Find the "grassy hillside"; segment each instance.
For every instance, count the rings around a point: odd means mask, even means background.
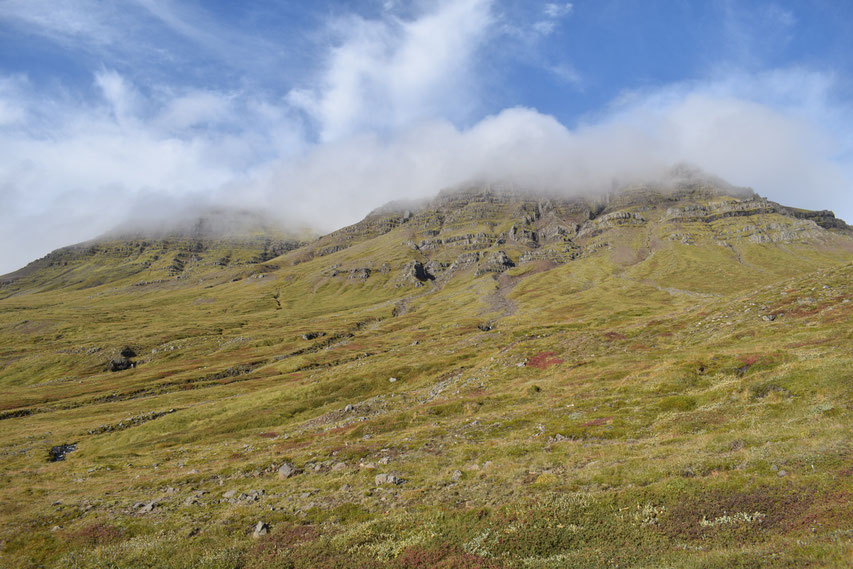
[[[257,256],[258,246],[210,240],[195,261],[172,267],[171,259],[188,246],[158,243],[153,249],[125,239],[83,256],[61,252],[0,288],[0,565],[12,567],[497,567],[846,567],[853,559],[851,413],[853,409],[853,245],[848,228],[824,212],[797,212],[752,196],[693,186],[666,193],[646,188],[592,202],[478,191],[445,194],[427,204],[384,208],[361,222],[274,258]],[[50,450],[69,445],[63,460],[50,461]],[[227,249],[238,262],[218,263]],[[278,472],[285,463],[294,469],[288,478]]]

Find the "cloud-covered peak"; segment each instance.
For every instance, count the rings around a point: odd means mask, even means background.
[[[650,178],[683,161],[791,206],[834,209],[841,217],[853,218],[853,110],[846,95],[853,83],[852,42],[842,22],[853,19],[853,9],[840,8],[837,18],[783,2],[774,9],[715,3],[612,4],[489,0],[300,4],[180,3],[152,0],[125,3],[66,0],[59,2],[0,0],[0,272],[11,270],[56,247],[94,237],[122,219],[200,204],[256,208],[330,230],[358,219],[383,202],[429,197],[444,188],[481,180],[568,193],[604,191],[617,185]],[[823,32],[805,41],[799,31],[806,24]]]

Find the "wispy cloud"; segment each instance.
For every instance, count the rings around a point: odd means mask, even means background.
[[[546,3],[542,10],[542,18],[533,24],[533,29],[538,35],[547,36],[554,32],[561,20],[571,13],[574,6],[570,3]]]
[[[23,27],[33,32],[63,43],[71,41],[97,45],[111,45],[121,38],[120,31],[111,24],[121,15],[110,3],[105,3],[94,0],[0,0],[0,20],[8,24]]]

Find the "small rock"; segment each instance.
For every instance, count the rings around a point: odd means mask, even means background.
[[[771,322],[775,320],[776,319],[776,315],[770,314],[771,315],[766,315],[762,316],[762,320],[769,322]]]
[[[385,456],[378,460],[379,464],[386,465],[390,462],[390,457]]]
[[[230,499],[236,496],[237,493],[236,490],[230,490],[223,493],[222,497],[226,499]]]
[[[779,477],[783,477],[787,475],[787,472],[783,469],[784,470],[779,470],[777,474]]]
[[[349,404],[345,406],[344,411],[348,413],[354,411],[355,407],[351,404]]]
[[[397,382],[398,380],[398,379],[394,377],[390,377],[388,381],[391,383]]]
[[[54,462],[61,461],[65,460],[65,456],[69,453],[75,451],[78,443],[72,443],[70,444],[64,444],[52,447],[48,452],[48,458],[49,462]]]
[[[454,482],[458,482],[461,478],[463,474],[460,470],[454,470],[451,476],[451,480]]]
[[[146,503],[142,503],[138,510],[138,513],[144,514],[152,512],[157,505],[157,501],[153,501]]]
[[[344,470],[347,468],[347,464],[344,462],[338,462],[332,467],[332,471],[337,472]]]
[[[254,538],[258,538],[265,535],[269,532],[269,526],[262,521],[258,521],[254,529],[252,536]]]

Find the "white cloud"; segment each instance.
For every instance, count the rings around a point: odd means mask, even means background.
[[[290,102],[310,115],[318,125],[322,141],[332,141],[366,129],[389,131],[425,118],[448,117],[456,120],[468,117],[476,102],[476,77],[472,64],[492,21],[490,0],[441,1],[435,9],[414,20],[405,21],[389,16],[382,20],[367,20],[354,15],[336,23],[333,31],[340,39],[340,44],[332,48],[318,86],[293,90],[288,97]]]

